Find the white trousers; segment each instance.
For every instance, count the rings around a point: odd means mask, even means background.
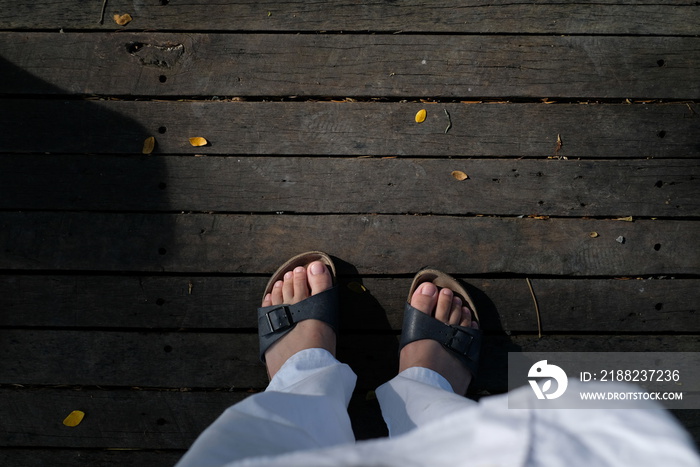
[[[355,443],[347,408],[357,378],[348,366],[339,362],[326,350],[309,348],[292,356],[273,378],[265,392],[253,395],[226,410],[213,424],[202,433],[176,467],[251,466],[288,466],[429,465],[433,466],[480,465],[526,466],[533,465],[639,466],[653,465],[700,466],[692,441],[676,422],[662,410],[509,410],[505,396],[495,396],[478,403],[454,394],[449,383],[436,372],[423,368],[409,368],[375,391],[391,437]]]

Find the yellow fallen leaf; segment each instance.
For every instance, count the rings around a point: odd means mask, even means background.
[[[425,121],[427,115],[427,111],[424,109],[422,109],[418,111],[415,116],[415,120],[417,123],[421,123]]]
[[[592,238],[596,238],[600,235],[597,232],[593,231],[594,232],[590,232],[589,235]]]
[[[142,152],[144,154],[150,154],[153,152],[155,145],[155,138],[152,136],[148,137],[144,140],[144,142]]]
[[[205,146],[209,143],[208,142],[205,138],[201,137],[190,137],[189,140],[190,144],[195,147]]]
[[[455,171],[451,172],[451,174],[455,179],[461,181],[469,178],[467,174],[461,171]]]
[[[118,15],[120,14],[115,14],[113,17],[117,25],[124,26],[131,22],[133,18],[128,14]]]
[[[80,424],[84,417],[85,413],[79,410],[75,410],[70,413],[63,421],[63,425],[70,427],[74,427]]]
[[[620,221],[633,222],[633,217],[631,216],[626,216],[628,217],[623,217],[615,219],[616,220]]]

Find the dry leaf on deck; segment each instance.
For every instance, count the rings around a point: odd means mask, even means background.
[[[205,146],[209,143],[208,142],[205,138],[201,137],[193,137],[188,139],[191,145],[195,147]]]
[[[424,109],[422,109],[418,111],[415,116],[415,120],[417,123],[421,123],[425,121],[427,115],[427,111]]]
[[[590,232],[589,235],[591,238],[596,238],[600,235],[598,233],[594,231],[595,232]]]
[[[469,178],[467,174],[461,171],[453,171],[451,174],[455,179],[461,181]]]
[[[555,150],[555,154],[557,154],[561,149],[563,145],[563,142],[559,133],[557,136],[557,140]]]
[[[155,138],[152,136],[148,137],[144,141],[142,152],[144,154],[151,154],[153,151],[155,147]]]
[[[84,417],[85,413],[79,410],[75,410],[70,413],[63,421],[63,425],[70,427],[74,427],[80,424]]]
[[[616,220],[620,221],[633,222],[633,217],[631,216],[626,216],[628,217],[623,217],[615,219]]]
[[[133,18],[128,14],[125,14],[121,15],[115,14],[113,18],[117,25],[124,26],[131,22]]]

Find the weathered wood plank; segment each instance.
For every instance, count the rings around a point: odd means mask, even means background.
[[[0,89],[10,94],[57,94],[153,96],[293,96],[390,97],[418,96],[440,98],[508,97],[627,98],[700,99],[700,37],[547,36],[343,35],[247,34],[243,35],[132,33],[101,35],[85,33],[0,33],[1,54],[7,62],[0,78]]]
[[[567,104],[465,104],[290,102],[196,102],[68,101],[35,99],[8,99],[1,102],[6,112],[0,113],[0,151],[7,152],[140,154],[146,137],[153,136],[157,139],[155,154],[325,155],[436,156],[566,156],[570,158],[649,157],[700,157],[699,107],[695,104],[607,104],[589,105]],[[192,136],[205,136],[210,146],[193,148],[187,139]],[[415,123],[414,116],[422,107],[428,110],[428,118],[420,125]],[[448,122],[445,110],[449,111],[452,127],[445,133]],[[51,138],[36,137],[50,134]]]
[[[204,428],[228,406],[237,401],[229,394],[220,392],[194,393],[105,391],[83,390],[79,391],[42,389],[29,391],[15,390],[1,390],[4,403],[0,408],[2,422],[13,422],[12,426],[0,426],[0,444],[15,448],[0,450],[0,461],[5,465],[20,465],[24,467],[51,465],[73,465],[80,464],[105,466],[120,465],[174,465],[198,434],[199,427]],[[696,440],[700,439],[696,410],[675,410],[674,414]],[[72,429],[62,426],[59,420],[76,407],[80,407],[88,413],[82,424]],[[377,413],[366,413],[362,423],[372,423],[378,431],[384,424]],[[352,407],[360,399],[356,393],[351,402],[350,415],[354,423],[359,423]],[[178,449],[165,449],[174,445],[183,445]],[[356,431],[359,440],[363,433]]]
[[[4,402],[0,408],[0,445],[6,446],[77,447],[86,448],[187,449],[198,435],[227,408],[246,397],[247,393],[222,391],[215,393],[129,390],[113,391],[90,389],[77,390],[63,389],[36,389],[32,390],[2,389],[0,393]],[[87,415],[77,427],[65,427],[61,421],[74,410],[81,410]]]
[[[229,406],[242,399],[245,394],[220,392],[196,393],[182,393],[166,391],[122,391],[51,389],[23,390],[0,390],[4,403],[0,408],[0,446],[64,448],[51,450],[62,460],[71,455],[72,464],[59,461],[51,465],[74,465],[76,461],[85,461],[91,458],[105,458],[113,461],[94,465],[113,465],[114,459],[130,460],[129,465],[140,465],[144,459],[157,460],[156,454],[166,457],[175,463],[197,436]],[[87,416],[79,426],[70,429],[60,424],[63,418],[75,408],[85,411]],[[674,414],[697,438],[698,426],[692,415],[697,415],[697,411],[675,410]],[[32,451],[18,448],[14,454],[0,450],[0,459],[24,459]],[[371,421],[375,426],[384,425],[378,414],[364,413],[364,422]],[[67,450],[76,448],[89,448],[80,456]],[[47,465],[21,462],[13,463],[3,462],[3,465]],[[361,394],[355,393],[351,405],[361,403]],[[34,456],[45,459],[46,455],[35,451]],[[158,449],[159,453],[149,452],[148,449]],[[357,414],[351,409],[351,417]],[[359,438],[363,433],[355,433]]]
[[[75,276],[0,276],[0,327],[51,327],[163,329],[254,329],[257,325],[254,313],[268,277],[171,277]],[[694,279],[658,280],[548,279],[531,279],[541,317],[543,332],[657,332],[700,332],[700,321],[696,319],[697,305],[700,301],[700,282]],[[362,278],[345,275],[340,268],[342,328],[344,332],[397,331],[401,329],[404,303],[411,278]],[[497,279],[467,278],[466,282],[472,287],[484,331],[537,332],[536,316],[531,295],[524,279]],[[360,282],[367,290],[366,294],[354,292],[347,285]]]
[[[319,249],[330,252],[356,267],[361,274],[386,274],[413,273],[427,264],[439,264],[445,271],[464,274],[505,273],[563,275],[620,275],[697,274],[700,270],[700,252],[697,248],[698,223],[691,221],[646,221],[624,222],[612,220],[573,219],[548,219],[391,215],[255,215],[78,213],[68,212],[2,212],[0,216],[0,262],[5,269],[56,270],[268,273],[276,268],[280,260],[306,250]],[[599,235],[592,239],[591,231]]]
[[[0,180],[5,195],[0,198],[0,209],[32,210],[167,211],[221,212],[382,213],[478,214],[514,216],[525,215],[621,217],[628,216],[667,217],[700,215],[700,160],[584,161],[540,160],[366,159],[251,157],[188,157],[53,155],[2,155],[3,165]],[[467,181],[458,181],[451,175],[455,169],[470,175]]]
[[[104,449],[109,450],[168,450],[177,460],[203,430],[231,405],[247,397],[250,393],[222,391],[206,392],[140,391],[136,390],[56,389],[47,388],[25,389],[16,388],[0,390],[4,402],[0,409],[0,446]],[[365,390],[358,390],[351,399],[349,411],[357,439],[387,435],[376,401],[368,403]],[[60,423],[72,410],[81,410],[87,414],[82,423],[75,428],[67,428]]]
[[[173,2],[110,0],[103,23],[99,24],[101,5],[67,4],[1,0],[0,10],[6,12],[0,19],[0,29],[97,29],[111,31],[119,28],[112,19],[114,14],[130,13],[134,20],[123,29],[172,30],[271,31],[359,31],[489,33],[604,34],[699,34],[700,14],[696,4],[692,1],[663,5],[650,1],[620,2],[600,1],[593,4],[544,1],[534,3],[522,1],[494,4],[477,0],[465,1],[386,1],[372,0],[356,4],[340,1],[327,1],[322,5],[300,1],[236,1],[217,4],[215,14],[206,0],[192,0],[186,3]]]
[[[172,467],[183,455],[185,451],[173,451],[159,450],[153,451],[131,450],[72,449],[38,448],[18,449],[0,449],[0,464],[5,465],[10,465],[26,467],[44,467],[48,465],[56,467],[73,467],[77,465],[84,465],[104,467],[122,467],[126,465],[133,467]]]
[[[257,334],[205,333],[154,333],[90,331],[1,330],[0,335],[0,356],[0,382],[9,384],[131,386],[162,388],[215,388],[234,389],[263,388],[269,383],[264,366],[258,359]],[[632,335],[620,336],[584,335],[580,336],[546,335],[542,337],[521,335],[508,337],[492,336],[485,340],[482,356],[484,362],[491,362],[488,372],[483,365],[478,386],[494,392],[505,391],[507,387],[507,353],[522,351],[536,352],[573,351],[699,351],[700,345],[697,336],[662,335],[640,337]],[[398,363],[398,340],[394,334],[348,334],[339,339],[338,358],[352,366],[359,375],[358,388],[373,388],[394,376]]]
[[[89,332],[20,330],[16,331],[0,331],[2,342],[0,349],[4,362],[0,364],[1,383],[163,387],[167,388],[210,387],[243,389],[266,386],[267,374],[257,355],[257,335],[245,334],[132,333],[88,331]]]

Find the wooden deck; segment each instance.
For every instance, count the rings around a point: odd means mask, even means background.
[[[287,257],[310,248],[328,251],[339,260],[344,302],[339,357],[354,366],[360,379],[350,410],[358,438],[382,436],[386,431],[370,391],[395,373],[402,306],[413,272],[434,264],[473,285],[486,335],[481,375],[472,388],[475,396],[506,391],[505,360],[508,351],[700,351],[700,223],[700,5],[683,0],[664,6],[655,1],[577,3],[512,1],[501,6],[482,1],[234,2],[213,6],[204,0],[109,0],[100,25],[102,2],[0,1],[0,377],[0,465],[171,466],[221,410],[266,386],[266,372],[258,360],[254,313],[268,275]],[[700,441],[700,410],[674,412]],[[87,413],[81,425],[70,429],[61,422],[74,409]],[[114,16],[129,13],[133,19],[125,26],[116,25]],[[155,151],[142,154],[146,138],[156,137]],[[207,146],[192,147],[189,137],[206,137]],[[419,125],[413,116],[424,108],[428,118]],[[532,285],[541,319],[539,326],[528,279]]]

